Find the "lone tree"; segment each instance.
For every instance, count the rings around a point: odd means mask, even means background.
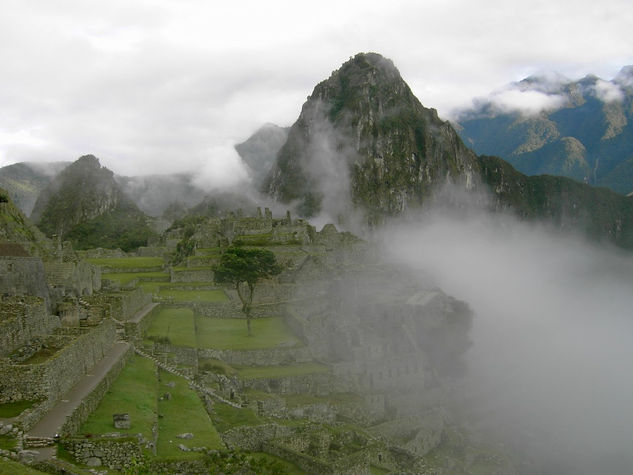
[[[215,281],[219,283],[233,283],[242,303],[242,310],[246,316],[248,335],[251,336],[251,310],[254,290],[255,286],[260,280],[277,275],[281,272],[281,267],[277,262],[274,253],[265,249],[248,249],[237,247],[229,247],[222,255],[219,264],[214,267]]]

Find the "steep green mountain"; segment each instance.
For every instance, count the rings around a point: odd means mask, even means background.
[[[0,188],[6,189],[14,204],[20,208],[26,215],[30,215],[39,194],[52,180],[55,175],[71,162],[37,163],[21,162],[0,168]]]
[[[451,125],[439,119],[435,110],[424,108],[411,92],[392,62],[375,53],[356,55],[315,88],[290,131],[286,142],[278,153],[277,161],[265,183],[266,190],[281,202],[295,205],[301,215],[312,216],[322,212],[334,218],[360,212],[368,225],[380,223],[384,217],[399,215],[426,202],[434,191],[448,183],[467,191],[487,191],[492,197],[492,209],[512,209],[522,218],[552,222],[565,229],[573,229],[596,239],[605,239],[627,248],[633,248],[633,200],[604,189],[596,189],[565,178],[548,176],[527,177],[500,159],[477,155],[465,146]],[[582,167],[582,147],[571,138],[552,146],[569,168]]]
[[[494,99],[479,102],[474,108],[462,111],[458,117],[461,138],[478,153],[500,156],[528,175],[551,174],[566,176],[582,182],[608,187],[620,193],[627,194],[633,191],[633,67],[626,67],[611,81],[605,81],[595,76],[588,76],[578,81],[540,77],[531,77],[511,86],[510,90],[523,93],[536,93],[549,99],[552,106],[537,113],[528,114],[497,105]]]
[[[83,249],[97,247],[121,248],[126,251],[146,244],[148,239],[153,233],[148,225],[147,217],[138,208],[122,191],[110,170],[101,166],[98,159],[91,155],[83,156],[59,173],[37,199],[31,217],[41,230],[49,236],[61,234],[64,240],[70,240],[76,249]]]
[[[382,216],[400,213],[411,203],[418,203],[429,195],[436,182],[446,179],[459,183],[470,184],[470,178],[477,168],[476,155],[465,147],[451,126],[439,119],[436,110],[423,107],[408,87],[391,61],[375,53],[356,55],[324,81],[317,85],[305,104],[298,119],[292,127],[265,185],[268,192],[282,202],[298,201],[298,211],[307,216],[315,215],[324,209],[338,214],[346,212],[336,206],[349,202],[362,206],[370,222],[379,222]]]
[[[0,244],[7,243],[15,243],[19,244],[32,255],[41,257],[45,257],[51,254],[52,250],[52,243],[45,237],[41,231],[28,220],[24,214],[12,201],[7,191],[0,188]]]
[[[251,136],[245,141],[239,144],[235,145],[235,149],[250,170],[253,182],[258,189],[260,188],[275,162],[276,157],[278,152],[287,139],[289,129],[269,123],[261,127]]]

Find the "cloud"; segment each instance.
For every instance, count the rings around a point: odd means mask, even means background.
[[[547,94],[539,91],[531,90],[527,90],[523,91],[515,89],[510,89],[494,94],[490,97],[490,101],[497,107],[505,112],[517,111],[529,114],[535,114],[545,110],[551,110],[556,109],[564,105],[566,99],[563,95]]]
[[[593,89],[597,97],[601,100],[608,103],[611,102],[622,101],[624,98],[624,94],[619,85],[612,82],[601,80],[599,79],[596,83]]]
[[[629,255],[598,248],[579,239],[544,227],[523,223],[510,216],[492,215],[471,208],[468,213],[456,214],[444,208],[428,212],[408,224],[386,230],[385,242],[397,261],[427,278],[431,276],[444,291],[467,302],[475,313],[471,350],[465,355],[469,366],[469,378],[460,388],[459,404],[475,434],[505,445],[503,450],[510,452],[526,473],[629,474],[633,464],[629,444],[633,437],[633,414],[630,410],[633,382],[629,377],[633,352],[629,337],[633,331],[631,284],[633,280],[633,260]]]
[[[567,74],[593,72],[606,78],[626,61],[633,62],[629,15],[632,6],[622,0],[607,0],[599,3],[583,0],[572,10],[562,0],[533,3],[518,11],[516,5],[498,0],[487,1],[485,7],[462,0],[423,2],[404,0],[389,3],[356,0],[344,3],[327,0],[308,12],[301,3],[284,1],[219,4],[194,0],[178,1],[101,2],[72,0],[55,6],[43,0],[6,0],[0,22],[0,61],[4,68],[0,81],[0,133],[32,133],[34,141],[46,142],[45,149],[14,142],[0,145],[0,165],[22,160],[70,160],[91,152],[120,174],[198,170],[209,159],[208,152],[229,142],[237,144],[267,121],[284,126],[292,124],[315,84],[324,79],[350,56],[361,51],[377,51],[392,59],[421,101],[446,116],[455,108],[502,85],[543,69],[558,69]]]

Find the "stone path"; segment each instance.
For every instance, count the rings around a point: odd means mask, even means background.
[[[27,437],[48,438],[52,438],[55,434],[59,433],[66,419],[79,405],[84,398],[92,391],[108,372],[116,362],[118,362],[130,346],[127,342],[116,342],[110,350],[72,389],[68,391],[54,407],[26,434]]]
[[[189,376],[178,370],[178,368],[168,365],[160,361],[155,357],[135,347],[134,351],[141,356],[152,360],[160,368],[170,373],[181,377],[185,379],[196,389],[218,400],[235,408],[241,409],[243,407],[238,404],[224,398],[216,393],[212,390],[197,383]]]

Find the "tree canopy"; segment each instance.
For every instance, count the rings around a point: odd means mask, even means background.
[[[263,279],[271,277],[280,273],[282,269],[276,260],[274,253],[266,249],[248,249],[234,246],[227,249],[222,255],[219,264],[214,267],[214,280],[219,283],[233,283],[242,303],[242,310],[246,316],[247,322],[248,334],[251,335],[251,309],[254,289],[257,282]],[[241,285],[247,283],[248,293],[242,292]]]

